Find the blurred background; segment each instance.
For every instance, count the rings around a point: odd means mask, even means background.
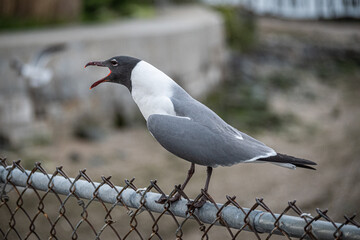
[[[21,159],[24,167],[29,170],[39,161],[50,174],[60,164],[70,176],[75,176],[79,169],[86,168],[93,181],[100,181],[100,175],[111,176],[114,184],[123,185],[123,179],[136,177],[135,184],[139,187],[148,186],[150,180],[157,179],[161,188],[169,192],[184,179],[190,164],[167,152],[152,138],[140,113],[127,90],[120,85],[104,84],[90,91],[89,85],[107,74],[108,70],[101,68],[83,68],[88,61],[108,59],[113,56],[128,55],[146,60],[173,78],[194,97],[207,105],[233,126],[257,138],[280,152],[312,160],[318,163],[317,171],[299,169],[294,171],[269,164],[243,164],[215,169],[209,191],[217,202],[225,202],[225,195],[236,195],[241,206],[252,207],[255,197],[263,197],[274,212],[282,211],[289,201],[296,199],[303,210],[314,214],[316,207],[323,209],[328,208],[332,217],[339,221],[343,215],[360,211],[360,100],[360,0],[259,0],[255,1],[235,0],[142,1],[88,0],[0,0],[0,156],[6,156],[10,161]],[[191,198],[196,197],[205,180],[206,172],[204,167],[197,167],[196,173],[186,191]]]

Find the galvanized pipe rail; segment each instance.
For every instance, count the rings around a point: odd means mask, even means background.
[[[106,203],[113,203],[117,202],[117,195],[121,191],[122,202],[128,207],[137,209],[143,207],[144,202],[147,210],[154,212],[160,213],[164,212],[164,205],[156,203],[161,195],[157,193],[150,192],[136,191],[130,188],[124,189],[116,186],[117,191],[109,185],[104,184],[98,189],[99,183],[59,176],[52,177],[52,175],[39,172],[22,171],[16,168],[0,166],[0,185],[8,181],[19,187],[30,187],[42,191],[48,191],[50,183],[52,187],[52,190],[58,194],[67,195],[74,193],[79,197],[85,199],[93,199],[95,189],[97,198]],[[244,212],[240,209],[233,206],[225,206],[221,212],[221,217],[226,223],[229,228],[240,229],[245,226],[244,230],[251,231],[251,228],[258,233],[266,233],[281,234],[281,230],[283,231],[291,237],[299,238],[304,237],[304,229],[307,224],[303,218],[284,215],[279,219],[280,214],[274,214],[264,211],[243,208]],[[311,232],[318,239],[334,239],[334,233],[341,224],[335,223],[336,227],[330,222],[316,220],[311,223]],[[223,204],[217,204],[217,207],[210,203],[206,203],[203,207],[193,212],[201,222],[211,224],[221,225],[217,215]],[[350,225],[345,225],[341,227],[342,237],[341,239],[360,240],[360,228]],[[188,217],[187,214],[187,200],[181,200],[169,206],[169,209],[175,216],[184,218]],[[276,226],[281,227],[279,231]],[[52,183],[48,181],[52,178]],[[245,222],[245,218],[250,221]]]

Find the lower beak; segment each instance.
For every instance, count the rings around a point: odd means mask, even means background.
[[[94,88],[95,87],[101,83],[110,81],[111,80],[107,79],[110,75],[111,74],[111,70],[110,69],[110,73],[105,77],[97,81],[91,85],[90,89]],[[94,66],[107,67],[102,63],[104,62],[92,61],[94,62],[90,62],[85,65],[85,68],[89,66]]]

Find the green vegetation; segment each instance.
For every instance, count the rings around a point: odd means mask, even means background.
[[[10,147],[11,145],[11,143],[9,137],[4,133],[0,132],[0,149],[5,149]]]
[[[274,73],[269,74],[265,80],[266,81],[268,81],[269,86],[276,89],[284,91],[286,91],[290,90],[298,84],[298,78],[294,77],[296,76],[295,73],[291,72],[277,71],[272,72]]]
[[[256,27],[255,16],[252,14],[238,7],[224,6],[214,7],[223,17],[225,26],[226,33],[226,37],[228,45],[235,50],[244,51],[252,49],[256,42],[255,37]]]
[[[79,117],[79,119],[74,123],[72,133],[74,137],[81,140],[90,141],[95,141],[99,140],[103,138],[105,134],[104,130],[101,127],[101,121],[97,119],[97,118],[93,116],[88,114],[84,114],[83,116]]]
[[[155,13],[152,1],[147,0],[143,1],[137,0],[124,0],[120,1],[114,0],[83,0],[83,8],[81,20],[86,21],[104,21],[113,19],[119,17],[136,17],[141,18],[152,17]]]
[[[279,130],[285,122],[291,122],[294,120],[294,116],[290,115],[280,115],[272,111],[269,106],[267,93],[265,94],[268,81],[256,79],[252,81],[245,81],[239,78],[234,78],[224,82],[221,86],[218,87],[216,92],[212,93],[207,99],[207,105],[220,115],[225,121],[234,126],[247,132],[258,132],[262,130]]]
[[[325,83],[332,85],[334,85],[339,78],[344,79],[346,79],[355,80],[354,75],[356,75],[359,70],[360,60],[357,63],[355,60],[349,59],[344,59],[332,57],[333,58],[328,58],[327,61],[317,61],[312,67],[314,70],[317,76]]]
[[[122,112],[118,111],[116,113],[115,111],[114,117],[113,124],[115,128],[122,128],[127,126],[128,124],[126,120],[126,118]]]
[[[46,134],[38,134],[34,136],[25,142],[27,143],[25,144],[36,146],[46,146],[51,144],[52,142],[52,137],[50,135]]]
[[[64,24],[65,22],[66,21],[54,20],[42,20],[34,18],[30,18],[26,19],[14,17],[8,17],[0,16],[0,30],[5,30],[14,29],[12,30],[20,29],[37,28],[46,27]]]
[[[296,85],[297,81],[288,74],[280,72],[275,72],[264,77],[260,77],[255,74],[249,78],[243,75],[239,66],[232,66],[227,69],[229,76],[220,87],[207,98],[207,104],[221,116],[226,121],[232,125],[247,132],[257,132],[266,129],[277,130],[286,122],[294,120],[293,115],[278,115],[271,110],[268,101],[268,96],[269,88],[279,88],[286,91]],[[234,62],[241,62],[242,58],[237,54],[246,52],[250,54],[255,50],[257,42],[256,39],[256,21],[255,16],[241,8],[228,6],[222,6],[214,8],[223,16],[225,26],[227,43],[235,57],[229,61]]]

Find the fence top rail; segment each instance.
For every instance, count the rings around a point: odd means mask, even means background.
[[[75,197],[79,200],[84,199],[123,206],[127,208],[130,215],[135,216],[143,211],[154,212],[169,215],[179,217],[184,219],[183,223],[179,224],[179,229],[186,220],[193,219],[197,221],[205,235],[214,224],[226,227],[229,231],[236,230],[236,234],[230,234],[234,240],[241,231],[252,231],[260,240],[259,233],[267,233],[269,237],[274,234],[297,238],[316,239],[355,239],[360,240],[360,225],[354,220],[356,216],[346,217],[344,223],[335,223],[327,214],[327,210],[316,209],[318,216],[312,216],[301,211],[294,201],[290,202],[283,212],[279,214],[273,213],[261,198],[256,200],[254,205],[250,208],[243,208],[235,201],[235,197],[226,196],[227,200],[224,204],[216,203],[211,196],[204,192],[203,193],[208,199],[207,203],[199,209],[193,208],[191,204],[192,200],[183,198],[175,203],[160,204],[156,202],[163,193],[155,181],[151,181],[149,186],[145,188],[136,188],[131,180],[125,180],[125,187],[115,186],[109,178],[102,177],[102,182],[93,182],[86,174],[84,169],[74,178],[68,177],[62,169],[62,167],[58,167],[53,174],[47,174],[38,162],[31,171],[23,169],[19,161],[8,166],[3,158],[0,165],[0,208],[7,191],[11,188],[23,188],[71,197]],[[291,211],[300,217],[285,215]],[[179,189],[175,189],[170,193],[172,197]],[[194,202],[203,196],[199,195]],[[209,224],[208,228],[203,224]]]

